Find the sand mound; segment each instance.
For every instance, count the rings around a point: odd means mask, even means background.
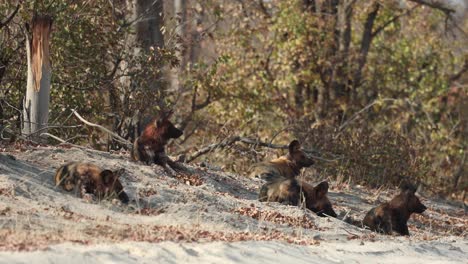
[[[356,227],[334,218],[321,218],[307,210],[275,203],[261,203],[256,200],[259,182],[237,175],[195,166],[188,166],[192,174],[175,177],[168,176],[159,166],[147,166],[129,161],[127,153],[113,154],[74,148],[66,149],[51,147],[29,147],[20,151],[11,150],[0,154],[0,251],[21,251],[14,254],[7,252],[0,253],[0,262],[11,263],[33,260],[43,263],[54,261],[60,263],[70,256],[76,256],[76,263],[82,263],[86,258],[98,260],[103,258],[115,263],[135,263],[159,259],[166,263],[186,262],[197,263],[228,263],[285,260],[293,257],[300,262],[335,262],[341,260],[395,262],[395,256],[407,256],[416,263],[423,260],[464,261],[463,257],[468,249],[466,228],[468,221],[463,208],[445,202],[422,199],[429,208],[423,216],[412,217],[409,224],[411,237],[382,236]],[[68,161],[92,162],[104,168],[114,169],[125,168],[122,182],[131,200],[130,205],[122,205],[118,200],[89,203],[54,186],[53,176],[57,167]],[[331,184],[330,198],[341,218],[348,215],[360,220],[373,205],[389,199],[394,192],[371,193],[359,187],[345,188]]]

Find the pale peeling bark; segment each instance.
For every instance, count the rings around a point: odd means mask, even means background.
[[[27,74],[27,90],[23,108],[24,120],[22,134],[30,137],[35,140],[40,141],[39,132],[46,132],[48,117],[50,93],[51,67],[49,57],[49,40],[51,29],[52,19],[47,16],[34,16],[32,23],[32,35],[31,39],[26,32]]]

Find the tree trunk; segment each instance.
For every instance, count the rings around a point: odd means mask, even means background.
[[[27,67],[27,86],[26,97],[23,105],[24,117],[22,133],[37,141],[41,141],[39,132],[46,132],[46,128],[48,123],[48,118],[50,91],[51,67],[49,57],[49,39],[51,30],[52,20],[49,16],[43,16],[35,15],[32,21],[32,33],[31,40],[27,32],[26,35]]]
[[[305,85],[304,81],[301,80],[295,87],[294,93],[294,97],[296,110],[302,113],[303,109],[304,101],[304,94],[303,96]]]
[[[317,11],[316,9],[316,5],[315,0],[303,0],[303,5],[305,10],[306,9],[307,11],[315,13]]]
[[[174,0],[174,15],[176,23],[176,28],[175,32],[177,36],[175,45],[176,47],[176,56],[179,61],[178,67],[175,67],[170,70],[171,90],[174,91],[179,91],[180,87],[180,82],[179,77],[183,72],[186,64],[185,60],[184,51],[184,43],[185,35],[186,29],[185,31],[186,17],[186,0]]]
[[[126,3],[126,10],[130,15],[124,19],[131,22],[132,28],[132,33],[130,33],[126,40],[127,51],[130,57],[138,57],[141,53],[142,49],[147,51],[151,48],[164,48],[164,36],[161,29],[164,25],[164,6],[162,0],[128,0]],[[130,91],[133,84],[132,76],[132,72],[139,71],[140,64],[134,62],[128,61],[124,58],[118,69],[118,74],[124,76],[120,78],[118,86],[120,86],[122,91],[120,91],[120,100],[122,103],[125,99],[125,95]],[[158,87],[150,87],[150,89],[159,89],[158,80],[160,76],[156,76],[154,82]]]
[[[353,7],[351,1],[342,1],[337,7],[335,17],[335,44],[337,52],[333,55],[336,65],[332,68],[331,79],[331,87],[330,91],[332,100],[335,100],[334,104],[341,104],[342,108],[345,104],[347,105],[350,98],[350,88],[348,84],[348,80],[349,78],[346,73],[349,63],[349,52],[351,40],[351,20],[353,12]]]
[[[137,93],[136,90],[149,90],[155,94],[161,94],[160,99],[152,103],[162,109],[167,108],[164,99],[166,86],[162,80],[161,74],[149,75],[140,75],[142,65],[137,60],[140,59],[143,52],[148,52],[153,49],[157,50],[164,47],[164,35],[162,29],[164,25],[164,0],[128,0],[124,2],[125,15],[122,18],[131,29],[126,37],[125,42],[126,49],[124,55],[118,62],[115,75],[120,76],[117,81],[114,82],[110,92],[110,101],[114,113],[119,113],[113,124],[114,130],[121,136],[126,139],[133,141],[138,134],[138,129],[141,117],[147,115],[150,108],[148,105],[132,105],[132,101],[131,97]],[[141,85],[143,78],[148,80],[145,85]],[[163,69],[159,69],[161,73]]]
[[[323,1],[303,0],[304,11],[315,13],[316,12],[328,24],[333,24],[333,42],[328,44],[326,53],[328,58],[335,58],[339,48],[340,34],[340,29],[338,26],[338,9],[340,4],[340,0],[327,0]],[[320,76],[322,84],[314,87],[312,92],[314,100],[314,107],[315,117],[318,121],[328,114],[331,103],[336,97],[337,84],[336,80],[336,66],[331,67],[325,67],[320,70]]]
[[[164,47],[164,36],[161,27],[164,26],[164,6],[162,0],[153,1],[155,0],[136,0],[136,13],[134,13],[138,22],[136,23],[137,41],[141,46],[142,48],[147,49],[151,47]]]
[[[354,89],[361,85],[362,77],[362,72],[365,65],[367,61],[367,56],[370,49],[373,38],[373,26],[380,8],[380,3],[375,3],[370,13],[368,13],[364,26],[363,35],[362,34],[361,45],[359,55],[357,62],[357,68],[353,75],[353,85]]]

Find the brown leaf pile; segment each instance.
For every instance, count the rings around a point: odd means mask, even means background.
[[[152,196],[158,193],[157,192],[154,188],[143,188],[145,189],[140,189],[138,192],[139,197],[147,197]]]
[[[430,233],[435,233],[439,235],[445,235],[464,236],[468,235],[467,229],[468,225],[468,218],[464,217],[454,217],[444,214],[441,219],[424,216],[426,215],[413,214],[412,219],[419,223],[423,229],[432,231]],[[413,231],[417,231],[416,227]]]
[[[152,243],[164,241],[185,242],[206,242],[223,241],[227,242],[250,241],[266,241],[273,240],[302,245],[318,245],[318,241],[304,238],[293,234],[288,234],[275,230],[260,230],[254,233],[250,232],[226,232],[189,229],[175,226],[127,225],[120,226],[99,224],[89,226],[84,230],[77,232],[77,230],[65,230],[57,233],[35,232],[28,230],[24,230],[4,229],[0,230],[0,250],[21,251],[42,250],[53,244],[68,242],[84,244],[126,242],[130,241],[141,242],[150,242]]]
[[[315,224],[305,215],[301,217],[294,217],[283,215],[281,213],[273,211],[261,211],[253,205],[250,207],[242,207],[234,210],[234,212],[242,215],[247,216],[260,221],[265,221],[296,227],[309,228],[307,229],[313,228],[317,228]]]
[[[192,186],[199,186],[203,184],[204,182],[202,178],[199,175],[195,174],[190,175],[179,173],[175,175],[175,178],[179,181],[185,184]]]
[[[158,215],[165,212],[165,208],[143,208],[139,210],[138,209],[137,213],[142,215],[153,216]]]
[[[94,219],[88,216],[83,215],[72,211],[65,206],[63,206],[61,207],[56,209],[56,211],[53,207],[52,211],[56,214],[62,217],[67,220],[75,222],[80,222],[84,220],[94,220]],[[50,209],[48,208],[44,208],[45,211],[47,211]]]
[[[12,209],[10,207],[6,207],[4,208],[0,208],[0,216],[7,216],[11,215]]]
[[[6,197],[13,198],[15,195],[15,189],[13,185],[6,184],[2,184],[0,181],[0,196],[4,196]]]

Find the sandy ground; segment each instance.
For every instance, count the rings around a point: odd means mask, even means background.
[[[147,166],[129,161],[127,152],[112,154],[75,148],[29,147],[4,150],[0,154],[0,263],[91,263],[155,263],[234,263],[279,263],[289,261],[304,263],[467,263],[468,243],[467,235],[468,217],[460,205],[422,197],[422,201],[429,208],[424,214],[412,217],[409,221],[411,237],[383,236],[348,224],[340,220],[345,216],[361,219],[369,209],[394,195],[395,191],[383,191],[367,190],[361,187],[331,184],[330,198],[340,218],[321,218],[306,210],[274,203],[260,203],[256,199],[259,182],[237,175],[194,165],[190,167],[192,176],[169,177],[159,166]],[[68,161],[92,162],[104,168],[112,169],[125,168],[122,182],[131,200],[128,206],[116,201],[87,202],[54,187],[53,178],[56,168]]]
[[[31,259],[36,263],[201,263],[289,263],[306,264],[315,263],[319,264],[336,263],[442,263],[446,264],[455,263],[466,263],[466,242],[448,243],[441,242],[417,243],[403,249],[398,243],[375,242],[370,245],[362,245],[356,241],[345,243],[330,242],[320,246],[300,246],[271,241],[260,241],[256,242],[248,241],[244,242],[177,243],[171,242],[163,242],[156,244],[144,242],[131,242],[108,245],[84,246],[77,246],[69,243],[52,246],[46,251],[4,253],[0,252],[0,263],[32,263]]]

